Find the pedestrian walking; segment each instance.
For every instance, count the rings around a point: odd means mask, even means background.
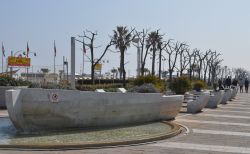
[[[219,78],[218,83],[219,90],[224,90],[224,86],[223,86],[221,78],[220,80]]]
[[[248,93],[249,82],[248,79],[245,79],[245,92]]]
[[[234,78],[232,82],[232,85],[235,87],[237,87],[238,83],[238,82],[239,81]]]
[[[230,88],[232,83],[231,80],[230,76],[228,76],[228,77],[225,82],[226,82],[226,87],[229,88]]]
[[[241,93],[243,93],[243,90],[244,82],[242,78],[239,79],[240,92]]]

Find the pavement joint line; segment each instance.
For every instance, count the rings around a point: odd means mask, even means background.
[[[200,114],[197,116],[205,116],[216,117],[231,118],[247,119],[250,119],[250,117],[248,116],[244,116],[232,115],[228,115],[222,114],[224,115],[218,114],[211,114],[203,113],[205,114]]]
[[[249,108],[243,107],[239,107],[225,106],[220,106],[221,109],[241,109],[250,110],[250,106]]]
[[[163,143],[159,143],[151,145],[152,146],[168,148],[184,149],[193,150],[209,151],[218,152],[236,153],[239,154],[249,154],[250,152],[250,148],[246,147],[242,147],[226,146],[215,145],[199,144],[190,143],[174,142],[165,142]]]
[[[192,129],[193,134],[194,133],[207,134],[222,135],[230,135],[228,136],[232,135],[235,136],[239,136],[250,137],[250,133],[242,132],[226,131],[213,130],[197,129]]]
[[[177,115],[176,119],[184,117],[191,115],[192,114],[186,114],[178,116]]]
[[[229,103],[231,104],[227,104],[227,106],[238,106],[241,107],[239,106],[244,107],[250,107],[250,104],[243,104],[233,103]]]
[[[183,122],[194,123],[207,124],[211,124],[226,125],[241,126],[243,126],[250,127],[250,124],[244,123],[237,123],[227,122],[213,121],[196,120],[179,119],[178,118],[177,122]]]
[[[227,112],[231,113],[229,112],[234,113],[244,113],[242,114],[246,113],[249,113],[250,115],[250,110],[249,112],[247,111],[237,111],[223,110],[210,110],[208,111],[217,112]]]

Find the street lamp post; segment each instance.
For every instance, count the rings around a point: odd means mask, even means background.
[[[71,37],[71,88],[74,89],[75,89],[75,37]]]
[[[140,50],[139,42],[139,38],[137,38],[133,39],[133,42],[138,44],[134,46],[138,47],[137,48],[137,77],[140,76],[141,63]]]
[[[26,70],[26,79],[28,82],[28,73],[29,67],[27,67]],[[29,53],[33,53],[34,56],[37,56],[36,52],[29,51]],[[24,53],[23,51],[23,55],[26,55],[25,51]]]

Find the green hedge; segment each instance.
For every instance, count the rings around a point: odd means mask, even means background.
[[[104,84],[88,85],[78,85],[80,84],[76,85],[76,89],[83,91],[95,91],[97,89],[103,89],[108,92],[116,92],[116,89],[122,87],[122,84]]]
[[[31,82],[22,80],[20,79],[17,80],[13,78],[9,77],[0,77],[0,86],[27,86],[31,85]]]
[[[203,80],[195,80],[197,81],[193,81],[193,90],[199,91],[203,89],[206,89],[207,87],[206,81],[205,83]]]
[[[140,86],[146,84],[153,84],[157,90],[160,90],[158,91],[162,92],[166,91],[166,82],[164,80],[160,80],[158,77],[150,75],[146,75],[148,76],[140,76],[133,80],[132,83],[135,86]]]
[[[177,94],[184,94],[186,92],[191,90],[192,89],[192,85],[190,80],[188,79],[190,78],[184,77],[180,77],[178,78],[172,79],[174,80],[170,83],[169,88]]]

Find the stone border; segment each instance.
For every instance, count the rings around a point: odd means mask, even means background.
[[[178,124],[176,124],[172,122],[163,121],[161,122],[170,125],[172,128],[171,132],[167,133],[163,133],[156,135],[158,136],[151,137],[147,137],[135,140],[122,141],[114,142],[93,143],[81,144],[77,144],[53,145],[0,145],[0,150],[37,150],[62,150],[75,150],[79,149],[96,148],[112,147],[117,146],[124,146],[140,144],[152,142],[161,140],[173,137],[181,133],[182,131],[182,126]]]

